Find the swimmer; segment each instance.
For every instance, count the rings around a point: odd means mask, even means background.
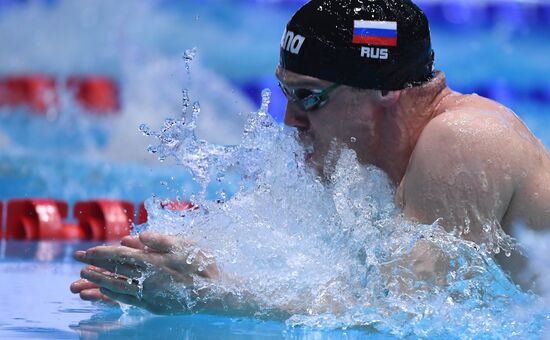
[[[331,168],[331,154],[343,148],[354,149],[361,164],[373,164],[386,172],[397,189],[395,199],[404,217],[419,223],[431,224],[436,221],[450,232],[454,231],[467,240],[486,245],[513,280],[527,289],[533,289],[533,278],[519,275],[528,262],[517,249],[501,252],[495,237],[501,229],[510,236],[514,225],[520,223],[534,230],[543,230],[550,225],[550,157],[542,144],[511,110],[496,102],[476,95],[461,94],[448,88],[443,72],[435,70],[428,23],[424,13],[408,0],[335,1],[313,0],[302,7],[290,20],[281,40],[280,63],[275,72],[280,86],[288,100],[284,123],[298,130],[300,140],[313,148],[307,159],[321,177],[329,178]],[[86,300],[118,301],[145,308],[157,313],[176,313],[185,309],[177,299],[173,284],[189,285],[194,274],[209,280],[220,280],[220,272],[214,262],[201,272],[195,263],[187,264],[181,252],[191,246],[191,240],[181,240],[176,237],[145,232],[138,236],[123,238],[121,246],[103,246],[76,252],[76,259],[88,264],[81,272],[82,279],[71,284],[71,290]],[[409,258],[417,264],[418,275],[445,274],[446,264],[428,246],[419,244]],[[145,268],[153,269],[151,275],[143,284],[118,277],[134,278]],[[223,304],[231,306],[231,297],[221,303],[198,309],[213,312]],[[209,253],[200,251],[198,258],[207,257]],[[233,306],[236,311],[245,310],[244,306]]]

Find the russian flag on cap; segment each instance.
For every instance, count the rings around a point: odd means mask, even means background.
[[[397,22],[391,21],[378,21],[354,20],[354,29],[352,42],[355,44],[371,45],[378,46],[397,46]]]

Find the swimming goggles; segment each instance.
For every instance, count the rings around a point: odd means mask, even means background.
[[[328,94],[341,85],[336,83],[331,85],[324,89],[318,90],[313,90],[301,88],[290,88],[279,82],[279,86],[287,99],[288,100],[297,104],[305,111],[312,111],[317,109],[325,105],[328,101]]]

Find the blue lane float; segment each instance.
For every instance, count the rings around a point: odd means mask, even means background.
[[[484,1],[475,1],[459,0],[455,1],[443,0],[436,1],[424,0],[414,0],[425,12],[433,25],[466,28],[478,27],[487,25],[492,26],[501,24],[510,25],[517,28],[528,26],[541,25],[550,26],[550,4],[545,1],[532,1],[528,2],[517,0],[500,1],[496,0]],[[257,6],[274,6],[292,8],[298,8],[308,0],[231,0],[230,3],[240,4],[244,3]],[[29,0],[0,0],[0,9],[29,4]],[[40,0],[35,1],[51,7],[61,0]],[[205,1],[215,6],[218,1]],[[161,0],[160,3],[170,3],[170,0]],[[193,0],[204,4],[205,0]]]
[[[544,84],[538,84],[529,88],[515,86],[511,83],[502,79],[497,79],[492,81],[478,84],[473,86],[463,87],[459,85],[451,86],[456,90],[463,93],[474,93],[487,98],[492,99],[509,106],[513,107],[515,103],[529,101],[533,102],[537,104],[550,105],[550,83]],[[272,91],[271,100],[269,109],[270,114],[281,124],[284,120],[284,113],[286,108],[287,100],[279,89],[275,77],[270,77],[273,79],[267,79],[254,80],[238,84],[237,85],[243,93],[258,106],[260,105],[261,93],[263,89],[267,88]]]
[[[430,2],[422,1],[417,1],[417,3],[424,11],[433,25],[468,28],[475,28],[481,26],[487,26],[506,25],[515,28],[529,27],[540,25],[550,25],[550,4],[546,3],[526,2],[515,1],[471,2],[457,1],[453,2],[447,1]]]

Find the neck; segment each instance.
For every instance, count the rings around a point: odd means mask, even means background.
[[[382,138],[387,139],[380,145],[388,145],[386,149],[381,151],[379,160],[382,168],[386,171],[396,186],[400,183],[406,171],[412,153],[423,130],[432,119],[443,112],[442,105],[446,98],[454,92],[447,87],[445,76],[442,72],[438,72],[435,78],[428,83],[422,86],[403,90],[397,105],[385,112],[383,122],[384,126],[382,131],[384,131]]]

